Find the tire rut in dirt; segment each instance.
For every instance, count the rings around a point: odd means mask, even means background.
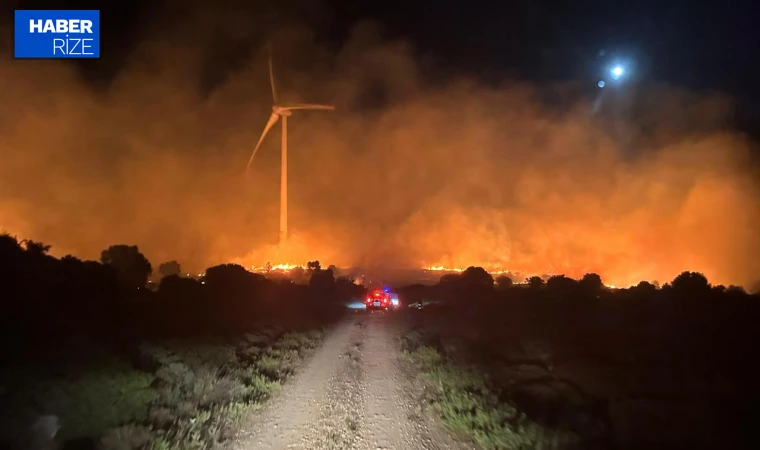
[[[364,325],[361,321],[357,321],[351,334],[349,341],[340,357],[335,376],[331,379],[325,400],[316,417],[312,427],[296,446],[291,448],[322,450],[348,450],[357,448],[359,428],[363,425],[362,396],[362,358],[361,351],[364,344],[362,339]]]
[[[366,331],[365,366],[365,377],[363,389],[365,395],[364,404],[369,426],[363,429],[364,448],[371,449],[401,449],[410,444],[411,435],[404,412],[408,409],[397,394],[398,386],[396,378],[395,361],[397,352],[393,345],[386,322],[389,318],[377,315],[371,318],[371,323]]]
[[[265,449],[279,450],[284,449],[299,449],[314,448],[303,444],[312,433],[317,418],[322,416],[326,405],[330,404],[336,387],[335,380],[341,379],[342,356],[356,331],[353,321],[347,321],[338,325],[323,343],[320,348],[297,374],[292,381],[285,384],[282,392],[274,396],[259,413],[254,415],[246,427],[248,431],[241,434],[232,448],[242,450]]]
[[[371,314],[368,320],[368,325],[365,330],[363,358],[364,364],[362,390],[364,397],[363,408],[366,426],[361,428],[361,450],[408,450],[461,449],[468,448],[451,440],[446,432],[440,428],[427,417],[415,417],[417,399],[412,387],[411,378],[412,374],[402,369],[399,358],[400,345],[398,319],[393,313]]]

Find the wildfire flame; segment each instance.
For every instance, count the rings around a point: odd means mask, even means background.
[[[277,264],[267,264],[263,266],[251,266],[251,271],[257,273],[280,272],[289,272],[297,268],[306,269],[306,266],[301,264],[281,263]]]
[[[439,265],[435,266],[431,266],[423,267],[424,270],[431,271],[452,272],[462,272],[466,269],[456,267],[452,268],[449,268]]]

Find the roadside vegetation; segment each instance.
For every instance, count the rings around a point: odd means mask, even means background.
[[[482,373],[473,367],[460,366],[439,352],[435,347],[425,344],[420,333],[412,331],[404,335],[404,356],[414,363],[424,376],[426,389],[423,400],[431,405],[449,430],[457,434],[469,437],[485,450],[512,449],[545,449],[566,448],[578,441],[578,437],[570,430],[546,426],[531,419],[506,399],[502,390],[490,383]]]
[[[333,273],[313,262],[306,284],[299,285],[283,279],[272,280],[234,265],[215,266],[198,279],[180,277],[178,263],[162,264],[163,278],[153,291],[146,288],[151,266],[135,246],[115,246],[105,251],[101,262],[81,261],[72,257],[54,258],[48,255],[49,246],[0,234],[0,265],[10,269],[0,274],[3,337],[0,366],[0,439],[13,448],[47,448],[53,443],[64,448],[139,449],[217,449],[236,434],[243,419],[274,394],[319,343],[328,327],[343,314],[345,299],[362,295],[349,280],[335,279]]]
[[[427,383],[425,398],[450,429],[470,437],[487,449],[536,448],[630,449],[635,448],[756,448],[760,443],[752,429],[760,392],[756,382],[760,372],[752,356],[759,341],[760,298],[737,287],[712,286],[700,273],[686,272],[661,287],[644,282],[630,289],[607,289],[600,278],[592,273],[579,280],[557,276],[517,285],[503,279],[494,280],[480,268],[472,268],[460,275],[447,275],[435,286],[412,286],[398,290],[407,303],[423,302],[427,307],[405,310],[404,349]]]

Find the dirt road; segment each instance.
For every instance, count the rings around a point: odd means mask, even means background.
[[[313,356],[292,380],[286,384],[282,391],[268,402],[266,407],[252,418],[234,446],[235,450],[276,449],[353,449],[362,450],[471,449],[470,445],[454,441],[447,432],[431,420],[428,414],[420,414],[410,374],[402,368],[399,359],[399,331],[394,313],[374,312],[352,315],[337,326]]]

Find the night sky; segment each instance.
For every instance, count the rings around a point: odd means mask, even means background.
[[[300,21],[315,30],[317,38],[338,46],[356,21],[372,19],[381,23],[390,37],[403,37],[412,42],[421,58],[428,58],[451,74],[477,75],[486,80],[497,80],[507,75],[538,82],[573,81],[595,83],[610,57],[617,56],[635,61],[637,74],[641,81],[664,83],[701,90],[722,90],[737,99],[739,108],[738,126],[754,135],[760,135],[760,62],[760,31],[756,27],[760,7],[750,0],[713,1],[681,0],[594,1],[590,0],[560,1],[521,0],[517,1],[386,1],[366,0],[360,1],[311,0],[278,2],[234,1],[223,4],[238,4],[242,14],[270,14],[274,21]],[[92,83],[107,81],[124,64],[134,43],[140,39],[141,24],[158,10],[166,7],[160,0],[127,2],[10,1],[5,1],[8,20],[14,9],[102,9],[103,59],[78,62]]]

